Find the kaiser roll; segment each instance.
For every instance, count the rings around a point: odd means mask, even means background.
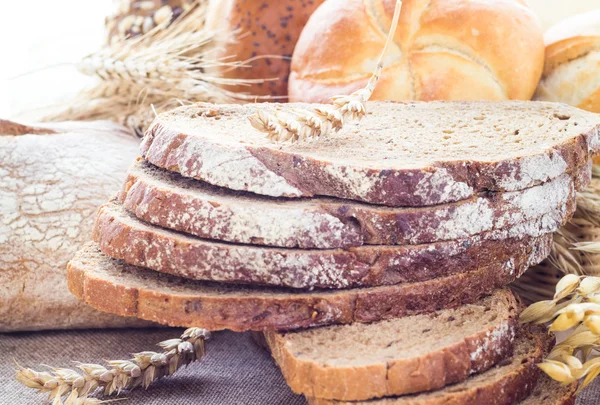
[[[546,58],[543,76],[536,93],[535,98],[541,100],[563,102],[587,110],[600,113],[600,9],[572,17],[556,25],[548,30],[545,35],[546,49]]]
[[[403,0],[399,24],[394,40],[384,59],[384,71],[372,99],[412,100],[531,99],[542,72],[544,60],[543,33],[535,15],[523,0]],[[376,66],[377,59],[384,45],[394,11],[395,0],[328,0],[315,11],[304,28],[293,54],[289,88],[290,101],[324,102],[334,95],[351,93],[365,85]]]

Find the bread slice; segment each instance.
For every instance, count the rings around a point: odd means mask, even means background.
[[[421,281],[470,271],[482,266],[499,269],[513,262],[536,264],[548,253],[552,233],[558,230],[565,217],[561,214],[554,214],[505,230],[494,231],[463,239],[419,245],[393,246],[363,246],[346,250],[304,250],[229,244],[207,240],[146,224],[129,213],[120,204],[108,203],[99,209],[93,237],[103,252],[114,258],[121,259],[130,264],[191,279],[279,286],[298,288],[342,288],[386,285]]]
[[[389,245],[418,244],[465,238],[484,232],[511,226],[540,217],[566,205],[575,198],[574,181],[566,174],[541,185],[519,191],[503,193],[481,193],[467,200],[428,207],[404,208],[392,208],[330,198],[320,198],[289,200],[274,199],[212,186],[207,183],[187,178],[158,168],[139,159],[128,171],[128,177],[119,195],[119,200],[125,208],[145,222],[205,238],[237,243],[296,248],[320,249],[345,248],[363,245]]]
[[[247,118],[259,108],[267,113],[282,107],[278,104],[242,105],[216,105],[203,103],[179,108],[158,116],[147,132],[141,147],[142,154],[150,163],[222,187],[276,197],[291,197],[325,195],[393,206],[418,206],[440,204],[469,198],[481,191],[513,191],[525,189],[558,177],[565,173],[573,174],[589,160],[600,148],[598,137],[600,117],[565,105],[540,102],[471,102],[433,102],[425,103],[369,102],[367,115],[361,122],[346,122],[341,131],[311,142],[274,144],[262,133],[252,127]],[[286,110],[311,108],[309,104],[286,104]]]
[[[496,289],[504,286],[524,272],[528,263],[518,263],[498,269],[482,268],[466,273],[411,284],[347,290],[317,290],[309,292],[300,290],[270,287],[253,287],[188,280],[125,264],[101,253],[95,244],[89,244],[77,254],[68,266],[70,290],[78,297],[96,309],[126,316],[133,316],[173,326],[197,326],[212,330],[229,329],[236,331],[253,330],[290,330],[315,326],[359,322],[365,323],[430,312],[474,302],[480,297],[490,294]]]
[[[471,304],[430,314],[412,316],[368,324],[338,325],[288,333],[266,332],[265,337],[270,350],[283,373],[288,384],[295,393],[313,397],[353,401],[432,390],[467,379],[472,374],[486,370],[511,355],[519,309],[519,304],[509,289],[502,289]]]
[[[542,332],[533,333],[523,332],[517,338],[514,344],[514,352],[512,357],[482,373],[474,375],[462,382],[429,392],[362,401],[341,401],[311,397],[307,397],[310,405],[340,405],[377,404],[444,405],[451,404],[472,405],[495,404],[514,404],[526,398],[534,390],[537,379],[541,373],[536,364],[542,359],[550,339],[546,333]]]
[[[578,387],[578,383],[574,383],[565,385],[553,380],[542,374],[534,390],[531,395],[521,402],[521,405],[574,405],[576,392]]]

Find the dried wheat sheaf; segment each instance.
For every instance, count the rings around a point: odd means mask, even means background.
[[[138,135],[142,135],[144,130],[155,117],[155,112],[166,111],[181,105],[201,101],[221,103],[255,99],[249,96],[225,90],[222,85],[245,85],[254,81],[229,79],[205,73],[207,68],[215,66],[227,66],[233,68],[247,66],[241,61],[211,60],[209,46],[217,34],[220,40],[226,40],[224,34],[207,30],[204,23],[206,16],[207,2],[198,0],[192,4],[185,13],[174,21],[168,18],[144,34],[127,40],[114,42],[99,51],[84,58],[77,66],[79,71],[96,79],[96,84],[78,95],[58,112],[45,119],[53,121],[111,119],[132,128]],[[235,41],[236,33],[232,33],[228,40]]]

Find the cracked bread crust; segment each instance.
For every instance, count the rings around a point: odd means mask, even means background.
[[[480,297],[491,294],[495,289],[503,287],[521,275],[533,261],[541,260],[547,252],[499,269],[480,268],[474,271],[418,283],[348,290],[321,290],[309,291],[270,287],[254,287],[188,280],[129,265],[101,253],[95,243],[89,243],[68,264],[69,286],[71,292],[86,303],[100,310],[124,316],[133,316],[172,326],[201,327],[211,330],[228,329],[238,331],[292,330],[316,326],[357,322],[365,323],[452,308],[475,301]]]
[[[78,122],[26,125],[0,119],[0,332],[33,330],[117,327],[149,325],[137,320],[120,318],[96,311],[77,300],[68,290],[66,276],[66,265],[81,246],[89,241],[98,206],[113,194],[123,179],[125,171],[137,154],[138,142],[124,127],[108,122]]]
[[[114,258],[121,259],[130,264],[191,279],[279,286],[297,288],[354,288],[417,282],[467,272],[483,266],[498,269],[525,261],[531,265],[539,263],[529,259],[543,257],[548,253],[552,235],[572,213],[575,204],[563,213],[546,215],[536,220],[514,226],[509,229],[490,232],[464,239],[418,245],[396,246],[366,246],[341,250],[310,250],[275,248],[230,244],[202,239],[146,224],[129,213],[119,204],[109,203],[100,208],[94,230],[93,238],[104,253]]]
[[[252,105],[214,105],[201,103],[176,109],[158,116],[147,132],[141,146],[142,156],[154,165],[222,187],[275,197],[293,197],[323,195],[391,206],[427,206],[469,199],[481,191],[518,191],[537,185],[566,173],[574,176],[600,148],[598,137],[600,120],[597,115],[556,103],[513,102],[440,102],[418,103],[370,102],[369,112],[361,122],[349,122],[338,132],[313,142],[272,144],[265,135],[252,127],[246,118],[257,109]],[[261,104],[261,109],[271,113],[278,106],[274,104]],[[307,104],[288,104],[289,108],[308,109]]]

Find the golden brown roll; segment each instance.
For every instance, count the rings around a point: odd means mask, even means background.
[[[536,92],[535,99],[562,102],[587,110],[600,113],[600,9],[572,17],[556,25],[548,30],[545,35],[546,49],[546,57],[543,77]]]
[[[394,43],[384,59],[384,72],[372,99],[409,100],[464,99],[531,99],[542,72],[544,60],[543,33],[535,15],[523,0],[404,0]],[[333,95],[349,93],[365,85],[375,67],[377,59],[383,47],[393,14],[395,0],[328,0],[312,15],[300,37],[293,56],[289,87],[290,101],[324,102]]]

